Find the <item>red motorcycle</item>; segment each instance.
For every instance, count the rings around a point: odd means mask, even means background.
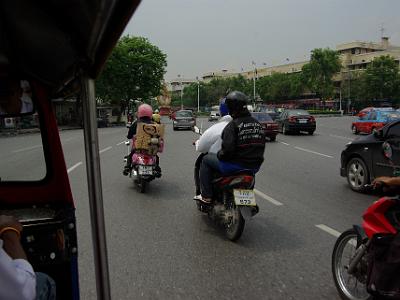
[[[332,271],[335,284],[338,291],[342,299],[349,299],[353,300],[364,299],[400,299],[400,199],[397,197],[383,197],[367,208],[363,215],[363,221],[362,226],[354,225],[352,229],[347,230],[340,235],[335,244],[332,256]]]

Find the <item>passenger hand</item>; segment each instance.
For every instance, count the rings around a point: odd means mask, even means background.
[[[20,232],[21,232],[23,228],[21,224],[16,218],[12,216],[0,215],[0,230],[1,230],[6,227],[10,227],[14,228]]]
[[[374,187],[375,188],[382,188],[384,186],[389,186],[391,185],[392,177],[382,176],[383,177],[379,177],[375,178],[372,184]]]

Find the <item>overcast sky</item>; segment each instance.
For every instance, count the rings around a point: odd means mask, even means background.
[[[226,69],[236,71],[251,69],[252,60],[259,66],[271,66],[285,63],[287,57],[291,62],[307,60],[311,49],[329,47],[334,49],[337,44],[356,40],[379,41],[381,36],[380,29],[383,23],[385,33],[393,44],[400,45],[400,0],[196,0],[143,0],[124,33],[126,34],[145,37],[167,54],[167,80],[174,78],[179,74],[185,78],[194,78],[208,72]]]

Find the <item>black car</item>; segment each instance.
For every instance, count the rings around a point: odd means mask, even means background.
[[[400,167],[400,120],[387,124],[387,125],[373,134],[361,137],[347,144],[346,149],[342,151],[341,158],[341,163],[340,176],[347,177],[348,183],[352,190],[362,192],[365,185],[371,183],[374,178],[382,176],[395,176]]]
[[[289,109],[282,112],[279,118],[275,120],[278,124],[280,132],[284,134],[294,133],[298,133],[302,131],[308,132],[308,134],[312,135],[316,129],[316,122],[314,117],[309,114],[306,110],[298,109]]]

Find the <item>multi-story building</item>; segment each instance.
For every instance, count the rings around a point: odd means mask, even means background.
[[[167,87],[170,92],[175,93],[179,93],[187,86],[193,83],[195,83],[198,81],[195,79],[178,78],[172,80],[167,83]]]
[[[202,76],[203,82],[207,83],[214,79],[217,79],[226,78],[238,76],[240,73],[230,71],[226,70],[222,70],[220,71],[210,72],[205,74]]]

